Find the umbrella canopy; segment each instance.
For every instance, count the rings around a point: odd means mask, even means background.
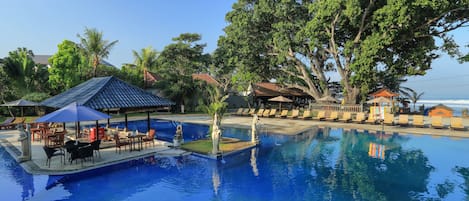
[[[382,97],[379,97],[372,99],[366,102],[369,104],[376,103],[389,103],[393,102],[388,98]]]
[[[283,96],[279,96],[272,98],[268,99],[268,101],[277,102],[292,102],[294,101],[290,99]]]
[[[324,102],[331,102],[335,103],[339,101],[338,100],[331,96],[327,95],[327,96],[322,97],[317,100],[317,101]]]
[[[95,110],[88,107],[79,105],[75,102],[72,103],[56,111],[41,117],[36,120],[36,122],[69,122],[90,121],[104,119],[111,118],[110,116],[101,112]]]
[[[8,102],[4,104],[0,105],[1,106],[9,106],[13,107],[20,106],[38,106],[41,104],[34,102],[22,99],[19,99],[19,100]]]

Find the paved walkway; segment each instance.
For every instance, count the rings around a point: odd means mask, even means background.
[[[101,156],[100,158],[95,157],[95,162],[88,161],[69,164],[70,163],[63,164],[58,156],[53,158],[50,167],[46,166],[46,156],[42,148],[42,142],[36,141],[32,143],[32,160],[21,163],[25,170],[32,174],[37,174],[58,175],[74,173],[88,170],[110,165],[148,156],[164,157],[169,156],[178,156],[192,153],[182,150],[169,148],[170,143],[161,141],[157,141],[155,147],[148,147],[140,151],[129,152],[124,150],[119,154],[115,152],[115,148],[108,144],[106,147],[100,150]],[[402,134],[416,134],[442,136],[457,137],[469,137],[469,131],[453,131],[449,129],[416,128],[410,127],[389,126],[362,124],[332,122],[312,120],[289,119],[267,118],[261,118],[262,132],[290,135],[294,135],[319,127],[332,127],[348,129],[367,130],[371,132],[383,132],[389,134],[397,133]],[[9,131],[0,131],[0,143],[16,160],[21,154],[20,152],[21,148],[18,140],[19,132],[15,130]],[[181,115],[158,114],[151,117],[156,118],[184,122],[203,124],[211,124],[210,118],[206,115],[197,114]],[[234,127],[250,129],[251,125],[252,117],[243,117],[227,115],[222,119],[222,127]],[[131,117],[128,121],[147,119],[144,117]],[[125,121],[122,117],[110,120],[113,122]],[[469,120],[464,118],[464,125],[469,125]],[[449,125],[449,119],[444,119],[444,124]],[[74,129],[68,128],[69,132]],[[93,124],[96,122],[87,122]],[[426,122],[429,122],[427,118]],[[99,122],[104,123],[105,121]]]
[[[383,132],[389,134],[397,133],[404,134],[409,134],[432,135],[439,136],[462,137],[469,137],[469,131],[455,131],[448,128],[449,124],[449,118],[443,118],[443,122],[447,129],[435,129],[429,127],[430,121],[429,117],[425,117],[425,123],[427,124],[427,128],[417,128],[410,126],[405,127],[397,126],[376,125],[366,124],[346,123],[326,121],[294,119],[264,118],[260,116],[260,121],[262,125],[262,129],[269,133],[291,135],[295,135],[301,133],[314,127],[328,127],[350,129],[356,129],[360,131],[366,130],[372,132]],[[209,125],[211,121],[209,117],[205,115],[159,115],[152,118],[158,118],[191,123],[205,124]],[[226,115],[222,120],[222,126],[231,127],[236,127],[250,129],[251,127],[252,117],[238,116]],[[469,119],[464,119],[463,124],[467,126],[469,125]],[[397,117],[394,121],[397,122]]]

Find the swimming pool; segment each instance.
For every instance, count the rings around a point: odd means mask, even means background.
[[[469,198],[469,157],[465,156],[469,150],[468,139],[437,138],[428,136],[408,135],[380,135],[340,129],[320,129],[314,128],[310,131],[297,136],[289,136],[262,134],[260,146],[232,156],[225,157],[222,163],[194,156],[154,158],[149,157],[85,173],[65,177],[36,175],[32,176],[24,172],[1,147],[0,174],[0,191],[4,200],[19,200],[23,198],[33,200],[216,200],[397,200],[463,200]],[[248,138],[248,130],[227,128],[224,136]],[[207,127],[191,124],[195,127]],[[185,133],[191,130],[185,129]]]

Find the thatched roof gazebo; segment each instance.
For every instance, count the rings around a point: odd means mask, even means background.
[[[42,105],[54,108],[61,108],[73,102],[98,110],[106,111],[115,110],[125,113],[126,126],[127,128],[127,113],[136,112],[147,112],[148,124],[148,129],[151,125],[149,120],[150,112],[157,110],[159,108],[168,107],[175,104],[173,102],[152,94],[145,92],[144,90],[129,84],[113,76],[101,77],[93,78],[49,99],[44,100],[41,104]]]

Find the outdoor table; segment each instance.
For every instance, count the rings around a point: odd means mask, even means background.
[[[143,137],[146,137],[146,134],[138,134],[134,135],[128,135],[128,139],[130,140],[130,151],[134,151],[138,150],[139,151],[143,149]],[[138,149],[134,146],[136,146],[137,143]]]

